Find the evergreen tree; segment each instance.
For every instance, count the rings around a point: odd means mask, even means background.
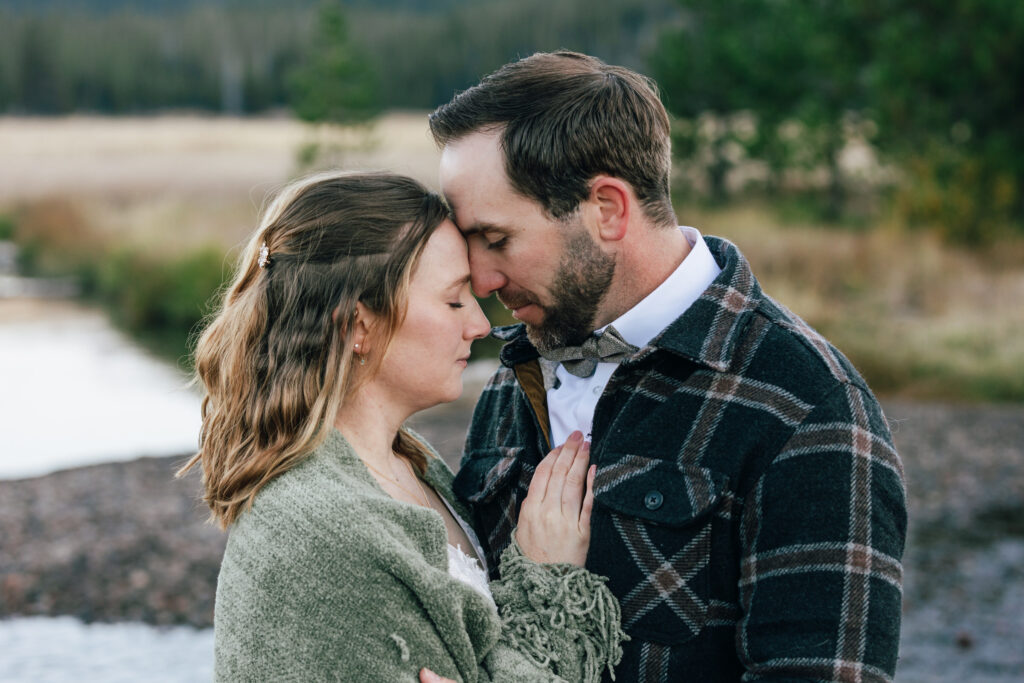
[[[362,122],[373,116],[379,109],[376,78],[363,54],[354,46],[349,36],[346,19],[338,3],[331,2],[323,4],[318,12],[316,32],[304,63],[294,71],[290,80],[292,108],[301,119],[312,122],[324,121],[340,123]]]
[[[875,26],[871,34],[875,56],[868,71],[873,113],[879,123],[880,141],[890,158],[902,166],[906,178],[897,205],[913,221],[940,226],[953,238],[974,244],[996,240],[1002,228],[1013,225],[1024,230],[1024,17],[1024,3],[1011,0],[951,0],[939,8],[910,0],[863,0],[857,4],[861,24]]]
[[[665,33],[651,64],[671,112],[687,118],[710,113],[714,122],[691,129],[689,138],[680,140],[683,151],[703,144],[712,151],[707,173],[713,197],[722,198],[730,159],[725,155],[730,145],[741,144],[766,160],[776,176],[800,155],[808,165],[824,165],[829,171],[827,214],[834,219],[840,211],[844,200],[844,187],[838,161],[844,142],[843,119],[864,109],[866,96],[862,75],[869,58],[869,35],[852,8],[855,3],[838,0],[679,0],[686,19],[683,27]],[[745,134],[745,125],[730,125],[731,115],[744,111],[753,113],[757,125],[755,134]],[[800,124],[800,140],[787,139],[780,125],[786,121]]]

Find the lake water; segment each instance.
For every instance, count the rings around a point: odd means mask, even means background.
[[[32,477],[65,468],[150,455],[182,454],[194,449],[198,439],[200,401],[197,393],[187,386],[188,378],[173,366],[151,356],[118,332],[102,313],[59,299],[10,297],[0,298],[0,479]],[[181,682],[212,680],[213,631],[188,628],[157,628],[143,624],[84,624],[70,617],[31,617],[0,620],[0,681],[7,683],[42,683],[72,681],[76,683]],[[2,283],[8,292],[19,282],[9,277]]]
[[[103,313],[60,300],[0,299],[0,478],[9,479],[35,476],[61,469],[100,462],[187,453],[196,448],[200,423],[200,398],[187,384],[189,378],[172,366],[149,355],[112,327]]]
[[[190,683],[213,680],[213,631],[181,627],[161,629],[134,623],[85,625],[70,617],[31,617],[0,621],[0,681],[7,683],[138,683]]]

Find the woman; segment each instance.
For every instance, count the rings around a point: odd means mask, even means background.
[[[184,469],[202,463],[206,501],[229,537],[218,583],[215,613],[216,676],[225,681],[276,680],[415,681],[423,669],[459,681],[597,680],[619,660],[621,638],[618,605],[602,581],[582,568],[588,546],[593,470],[588,468],[588,448],[578,433],[541,463],[522,509],[516,540],[501,559],[501,580],[488,585],[478,540],[464,521],[470,516],[451,493],[452,473],[422,439],[401,425],[414,412],[459,396],[472,342],[490,329],[470,291],[467,248],[440,199],[411,179],[390,174],[334,174],[319,175],[290,186],[271,204],[240,263],[237,277],[196,348],[197,372],[206,389],[200,451]]]

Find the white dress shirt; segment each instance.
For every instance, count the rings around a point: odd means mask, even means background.
[[[673,273],[653,291],[636,305],[611,323],[625,340],[641,349],[680,316],[694,303],[721,272],[699,231],[691,227],[679,227],[691,246],[691,251]],[[590,437],[595,407],[618,363],[600,361],[592,377],[581,378],[571,374],[559,363],[554,370],[554,378],[546,392],[553,445],[561,445],[575,429]]]

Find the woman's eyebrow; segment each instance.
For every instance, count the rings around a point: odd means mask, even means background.
[[[463,276],[455,280],[449,285],[447,289],[453,289],[460,288],[467,284],[471,281],[471,275],[468,273]]]

